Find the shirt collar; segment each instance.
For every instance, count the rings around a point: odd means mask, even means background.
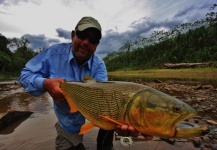
[[[74,57],[72,53],[72,46],[70,46],[69,51],[69,55],[68,62],[70,63]]]

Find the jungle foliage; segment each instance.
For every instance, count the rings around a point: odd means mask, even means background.
[[[161,68],[164,63],[191,63],[217,61],[217,12],[213,11],[216,8],[217,4],[212,4],[214,5],[210,8],[211,12],[207,13],[205,18],[197,21],[193,23],[187,23],[175,26],[171,31],[166,31],[162,30],[160,31],[156,31],[149,37],[138,37],[134,42],[128,41],[116,52],[108,53],[104,60],[106,64],[108,71],[135,69]]]
[[[4,36],[1,33],[0,36],[0,74],[8,74],[8,73],[12,74],[16,73],[18,74],[24,66],[28,60],[29,60],[38,53],[35,52],[30,48],[28,46],[29,43],[27,39],[23,37],[21,37],[21,39],[14,38],[12,39],[8,39]],[[14,47],[17,49],[13,52],[8,48],[10,47]]]

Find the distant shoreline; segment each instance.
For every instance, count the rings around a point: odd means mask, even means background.
[[[108,72],[108,75],[113,76],[142,76],[149,77],[154,78],[152,77],[161,78],[184,78],[189,77],[195,79],[213,78],[217,79],[217,68],[190,68],[188,69],[155,69],[137,70],[121,70],[110,72]]]

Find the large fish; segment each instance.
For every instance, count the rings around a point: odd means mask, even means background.
[[[145,85],[128,82],[113,81],[103,82],[96,82],[93,78],[84,76],[84,82],[64,82],[60,86],[69,105],[71,113],[78,111],[89,121],[82,126],[80,130],[80,134],[83,134],[87,132],[95,126],[99,127],[106,130],[111,130],[116,128],[117,124],[124,125],[130,125],[143,134],[151,135],[161,137],[170,137],[179,138],[196,136],[200,134],[201,130],[199,126],[183,125],[179,123],[190,117],[196,115],[196,111],[192,107],[185,103],[177,99],[159,91]]]

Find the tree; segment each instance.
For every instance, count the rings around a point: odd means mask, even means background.
[[[7,68],[10,63],[11,65],[11,57],[12,53],[11,52],[7,47],[7,45],[9,42],[7,38],[1,34],[0,35],[0,71],[3,72],[4,72],[6,68]]]

